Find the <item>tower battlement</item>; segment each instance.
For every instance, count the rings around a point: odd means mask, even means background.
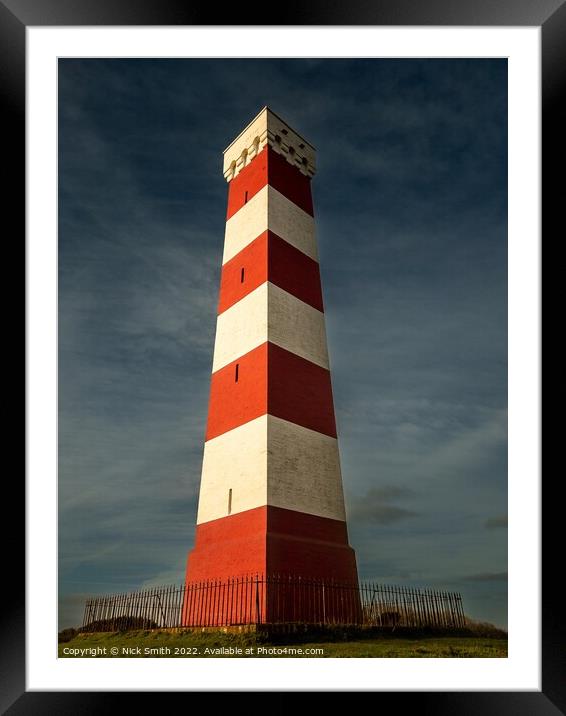
[[[266,106],[258,114],[230,144],[224,151],[223,172],[225,179],[229,182],[236,176],[268,145],[303,174],[309,177],[315,176],[316,168],[316,153],[314,147],[271,110]]]

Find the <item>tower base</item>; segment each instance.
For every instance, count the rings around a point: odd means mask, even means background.
[[[345,522],[271,506],[265,506],[197,525],[196,543],[188,558],[186,575],[187,595],[183,621],[187,625],[199,625],[296,622],[307,623],[357,623],[360,617],[360,609],[355,552],[349,545]]]

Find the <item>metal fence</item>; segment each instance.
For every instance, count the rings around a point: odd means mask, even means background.
[[[460,593],[384,585],[371,583],[351,584],[286,575],[248,575],[237,578],[190,583],[186,585],[157,587],[129,593],[106,595],[87,599],[81,631],[119,631],[142,629],[278,624],[362,625],[382,627],[457,628],[465,626],[465,617]]]

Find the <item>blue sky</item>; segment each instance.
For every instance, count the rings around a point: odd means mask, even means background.
[[[187,552],[192,547],[206,417],[224,229],[227,187],[222,175],[222,150],[266,103],[316,146],[318,169],[313,186],[330,358],[351,544],[356,550],[361,577],[383,582],[462,591],[467,612],[474,618],[507,625],[507,71],[505,60],[314,60],[149,60],[59,60],[59,558],[60,628],[78,624],[86,595],[182,582]]]

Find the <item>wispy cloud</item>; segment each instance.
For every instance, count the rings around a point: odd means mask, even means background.
[[[465,581],[478,582],[498,582],[507,581],[508,575],[506,571],[502,572],[491,572],[481,573],[469,575],[463,578]]]
[[[417,515],[413,510],[391,503],[400,499],[413,496],[413,492],[409,489],[391,485],[388,485],[376,488],[372,488],[364,495],[356,498],[350,503],[349,518],[354,521],[367,522],[378,525],[388,525]]]
[[[502,515],[500,516],[492,517],[487,519],[484,524],[487,529],[506,529],[508,526],[508,519],[507,515]]]

